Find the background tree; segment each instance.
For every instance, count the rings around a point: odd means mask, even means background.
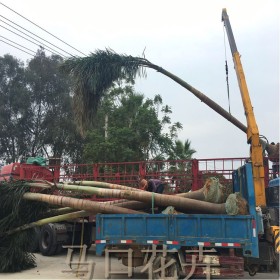
[[[10,162],[18,160],[21,155],[27,152],[27,144],[29,139],[27,129],[27,123],[29,122],[31,113],[29,103],[30,105],[30,96],[27,88],[27,84],[25,74],[24,64],[15,58],[9,55],[5,55],[4,57],[0,57],[0,148],[1,158],[5,161]]]
[[[70,92],[69,78],[59,71],[59,66],[63,61],[61,57],[55,55],[47,57],[43,50],[39,50],[35,58],[29,62],[26,72],[31,99],[32,119],[29,125],[30,136],[32,145],[30,152],[33,156],[39,154],[58,158],[65,157],[70,157],[77,161],[80,157],[82,149],[82,139],[77,131],[73,120],[72,99]]]
[[[190,190],[191,189],[192,181],[192,161],[188,161],[191,160],[193,155],[196,151],[195,150],[191,148],[191,141],[187,140],[184,143],[180,140],[176,140],[169,158],[170,162],[169,172],[174,175],[173,176],[173,181],[177,188],[178,188],[182,191],[186,192]]]
[[[170,155],[169,160],[186,160],[191,159],[193,155],[196,151],[195,150],[191,148],[191,141],[189,140],[184,141],[184,142],[180,140],[176,140]]]
[[[64,157],[76,162],[81,158],[81,154],[83,147],[83,142],[81,137],[78,133],[73,120],[72,97],[70,94],[69,77],[63,74],[59,70],[59,66],[62,62],[61,58],[57,56],[47,57],[43,50],[38,50],[36,56],[28,62],[26,66],[20,61],[9,55],[0,58],[0,149],[2,161],[15,162],[27,156]]]
[[[133,161],[153,159],[161,160],[172,157],[176,151],[177,131],[182,128],[181,123],[171,123],[171,108],[167,105],[163,105],[161,96],[157,95],[152,99],[145,99],[142,94],[134,93],[133,82],[136,74],[143,75],[145,71],[139,70],[139,65],[127,63],[125,58],[121,63],[129,67],[118,66],[119,60],[110,68],[111,58],[101,52],[99,59],[100,64],[94,66],[94,72],[99,77],[96,81],[92,76],[92,63],[85,64],[82,72],[80,67],[70,70],[73,75],[78,68],[78,75],[70,76],[75,86],[71,89],[68,76],[58,71],[59,65],[66,65],[59,56],[46,56],[44,50],[40,48],[34,58],[28,61],[26,68],[23,63],[10,56],[1,57],[0,71],[1,76],[0,87],[1,108],[0,121],[0,148],[3,158],[8,158],[12,161],[16,161],[21,157],[27,156],[66,157],[69,161],[76,162],[81,161],[83,148],[83,139],[77,132],[73,119],[72,102],[74,101],[75,116],[78,121],[80,131],[85,132],[85,129],[90,129],[87,135],[87,144],[84,150],[84,157],[88,162],[113,161]],[[74,96],[70,95],[73,88]],[[87,125],[93,121],[93,126]]]
[[[126,55],[120,55],[109,49],[104,50],[106,51],[98,50],[87,57],[75,57],[67,59],[61,66],[61,70],[65,73],[69,74],[74,86],[75,120],[79,125],[82,135],[90,127],[96,123],[105,123],[100,119],[99,110],[102,105],[107,94],[114,84],[124,79],[133,80],[137,77],[141,77],[146,76],[145,67],[154,69],[163,74],[171,78],[180,84],[189,89],[189,85],[169,72],[143,58]],[[113,112],[117,114],[112,120],[117,120],[121,119],[121,122],[117,130],[113,130],[112,126],[106,130],[106,142],[102,142],[102,137],[94,132],[90,136],[95,143],[100,143],[99,148],[95,148],[87,145],[85,151],[88,159],[91,152],[91,158],[105,156],[104,160],[108,161],[112,156],[115,160],[117,153],[122,148],[114,142],[117,138],[126,140],[134,139],[135,150],[141,150],[142,157],[138,156],[138,160],[142,158],[147,159],[151,158],[156,159],[163,159],[171,153],[170,148],[173,144],[172,142],[176,137],[177,129],[182,127],[180,123],[176,123],[170,126],[168,133],[163,134],[163,124],[170,124],[170,115],[171,111],[168,105],[161,107],[161,111],[164,115],[160,124],[156,122],[159,110],[159,106],[162,101],[160,96],[156,96],[154,100],[146,100],[141,106],[137,105],[137,114],[134,110],[132,104],[137,104],[128,99],[123,99],[121,108]],[[132,136],[128,129],[133,121],[133,127],[138,127]],[[124,146],[127,157],[131,156],[130,146]],[[144,140],[140,143],[135,140],[136,134]],[[124,115],[122,108],[125,113],[126,118],[119,118],[117,113]],[[198,96],[203,96],[203,100],[208,99],[199,92]],[[106,153],[107,149],[110,144],[110,154]],[[103,118],[107,119],[109,113]],[[150,129],[145,129],[148,124]],[[123,126],[123,131],[118,129]],[[154,107],[151,111],[149,106]],[[107,127],[107,120],[104,125]]]
[[[172,150],[174,142],[177,136],[177,132],[183,127],[180,123],[171,124],[169,115],[172,113],[170,107],[162,105],[162,98],[158,95],[153,99],[145,99],[143,95],[135,92],[133,86],[125,84],[125,86],[117,85],[107,94],[103,98],[94,121],[94,128],[88,133],[87,142],[85,146],[84,155],[87,162],[112,162],[135,161],[153,159],[166,159]],[[161,109],[160,117],[158,112],[159,106]]]

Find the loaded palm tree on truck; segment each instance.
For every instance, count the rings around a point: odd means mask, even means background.
[[[172,79],[190,91],[202,101],[235,125],[248,134],[249,129],[241,123],[217,104],[200,92],[179,78],[160,67],[148,61],[147,59],[123,55],[119,55],[109,49],[105,51],[98,51],[89,57],[83,58],[75,58],[67,60],[62,67],[63,70],[70,74],[73,78],[75,89],[74,97],[76,113],[76,118],[82,129],[82,132],[90,123],[92,121],[98,107],[100,100],[112,83],[123,77],[134,77],[137,75],[141,76],[145,75],[145,67],[153,69],[163,74]],[[252,137],[248,137],[249,143],[254,145],[252,150],[259,146],[255,136],[253,141]],[[265,205],[265,200],[263,203],[263,198],[260,194],[257,205]],[[262,169],[258,167],[260,171]]]
[[[130,55],[120,55],[109,49],[104,51],[98,50],[89,57],[81,58],[70,58],[62,65],[62,69],[73,77],[75,89],[76,118],[82,130],[89,124],[96,111],[99,101],[112,84],[119,79],[123,77],[130,77],[134,78],[137,76],[142,77],[146,75],[145,69],[148,68],[155,70],[170,78],[188,90],[203,102],[233,124],[247,134],[247,143],[250,144],[250,156],[252,164],[256,206],[260,207],[265,211],[267,203],[266,198],[266,189],[264,177],[264,161],[263,156],[265,150],[272,161],[276,162],[275,166],[279,165],[279,143],[276,145],[270,144],[260,139],[258,127],[255,118],[246,82],[245,76],[230,24],[226,9],[222,10],[222,17],[228,36],[242,99],[247,122],[247,126],[244,125],[216,103],[205,95],[178,77],[159,66],[154,64],[145,58],[129,56]],[[268,225],[268,230],[272,229]]]

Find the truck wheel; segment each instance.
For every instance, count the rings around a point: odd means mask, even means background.
[[[175,262],[165,269],[165,278],[179,279],[179,267],[176,260],[173,256],[169,256],[169,255],[165,257],[165,263],[166,265],[169,261],[174,260]],[[156,270],[160,269],[161,265],[161,255],[160,255],[156,257],[153,263],[153,273],[153,279],[164,279],[162,275],[161,271],[155,272]]]
[[[54,255],[57,249],[58,244],[57,243],[57,234],[53,224],[49,223],[51,224],[44,225],[41,229],[40,237],[39,241],[39,245],[40,251],[44,256],[49,256]]]
[[[253,265],[249,265],[247,268],[250,276],[255,276],[258,270],[259,270],[259,266],[257,265],[251,264]]]

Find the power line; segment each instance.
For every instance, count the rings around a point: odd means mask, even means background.
[[[18,31],[22,33],[28,37],[36,41],[42,45],[49,48],[53,51],[57,53],[55,54],[60,54],[58,55],[63,56],[65,57],[66,56],[61,53],[46,45],[33,37],[20,30],[6,22],[0,19],[0,21],[1,21],[7,25]]]
[[[51,49],[51,50],[50,50],[47,48],[46,47],[48,47],[49,46],[47,46],[41,42],[35,39],[31,36],[30,36],[27,34],[21,31],[14,27],[11,27],[22,33],[31,38],[41,44],[39,45],[36,43],[15,32],[11,30],[8,28],[7,28],[0,24],[0,28],[1,27],[17,35],[34,44],[40,47],[42,46],[40,45],[45,46],[46,51],[47,50],[52,53],[52,54],[61,56],[62,58],[62,56],[66,57],[62,54],[61,54],[58,52],[55,53],[55,50],[53,50],[53,49],[49,47]],[[54,52],[50,51],[52,50],[54,51]]]
[[[50,42],[37,35],[21,26],[5,17],[1,15],[0,16],[1,17],[17,26],[28,32],[44,41],[60,50],[70,55],[71,56],[75,56],[70,53],[64,50],[59,47],[58,47]]]
[[[34,52],[34,53],[36,56],[36,52],[30,49],[15,42],[3,36],[0,36],[0,37],[4,38],[4,39],[9,41],[24,48],[32,52]]]
[[[58,40],[62,42],[73,49],[86,56],[86,54],[85,54],[72,46],[59,38],[46,30],[33,22],[17,12],[11,8],[7,6],[1,2],[0,3],[0,4],[4,6],[5,7],[18,15],[34,25],[44,31]]]
[[[9,45],[19,50],[21,50],[21,51],[26,53],[34,57],[34,55],[29,53],[30,52],[28,52],[17,47],[11,44],[0,39],[0,41],[4,42],[4,43]]]

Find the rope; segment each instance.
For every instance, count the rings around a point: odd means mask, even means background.
[[[154,214],[154,192],[152,192],[152,214]]]
[[[236,170],[238,170],[239,184],[239,191],[242,195],[243,191],[243,186],[241,172],[241,168],[240,167]]]
[[[85,220],[83,216],[83,221],[82,225],[81,236],[80,251],[79,259],[78,263],[77,272],[76,276],[78,277],[79,275],[79,271],[80,263],[82,255],[83,249],[83,245],[84,229],[84,220]]]
[[[75,231],[76,226],[76,222],[74,222],[74,225],[72,239],[72,245],[71,243],[72,247],[74,245]]]

